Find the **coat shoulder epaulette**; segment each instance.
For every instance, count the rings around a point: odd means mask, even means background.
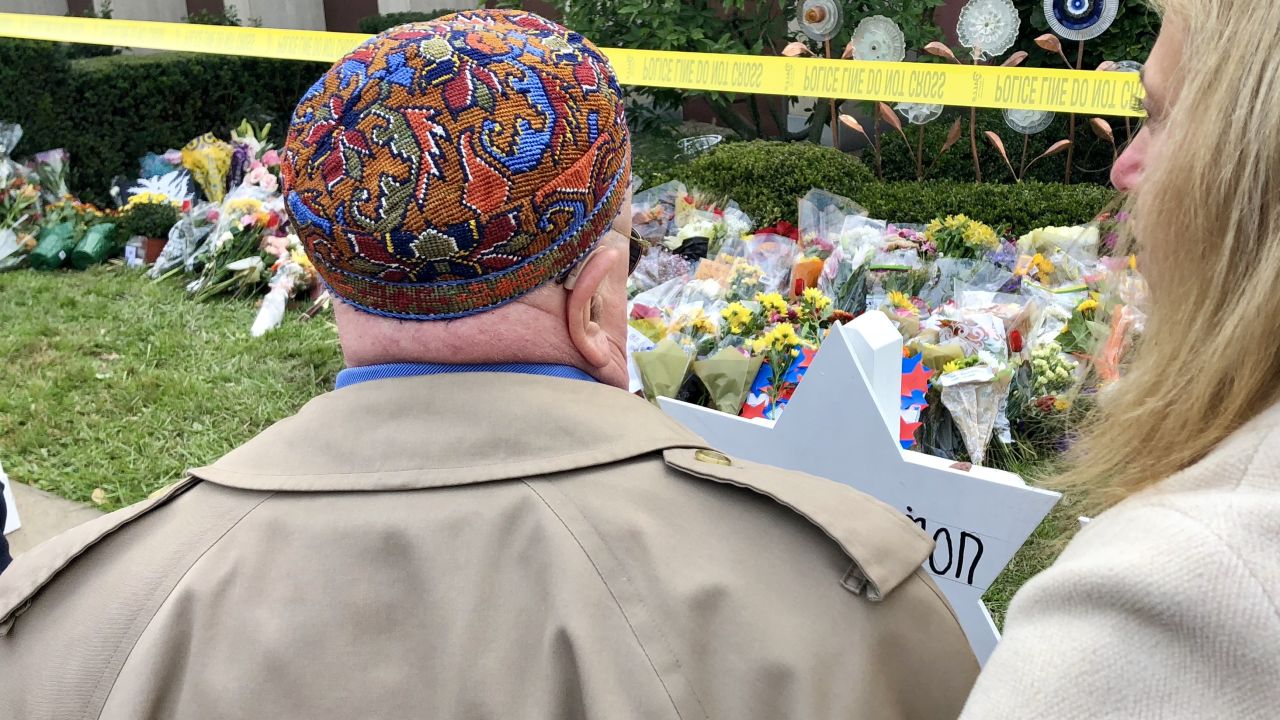
[[[690,449],[672,449],[664,452],[664,460],[669,467],[697,477],[750,490],[767,497],[801,516],[821,530],[839,546],[853,564],[841,582],[854,593],[865,593],[868,599],[880,600],[917,571],[935,548],[933,542],[902,514],[882,502],[842,484],[797,472],[779,469],[735,459],[715,451]]]

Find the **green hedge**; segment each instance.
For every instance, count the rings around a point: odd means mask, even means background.
[[[23,126],[24,136],[16,151],[19,157],[60,146],[63,141],[64,114],[68,110],[63,104],[62,90],[67,82],[71,67],[66,48],[50,43],[16,40],[0,40],[0,89],[0,122],[17,122]],[[91,125],[81,131],[87,132]]]
[[[789,143],[769,141],[727,142],[687,163],[654,173],[651,184],[667,179],[679,179],[687,186],[712,196],[731,198],[759,225],[769,225],[781,219],[795,220],[797,199],[816,186],[837,194],[852,197],[863,187],[875,182],[872,172],[857,158],[830,148],[808,143]]]
[[[0,96],[0,121],[19,122],[26,132],[17,154],[24,155],[61,146],[71,152],[71,188],[83,197],[103,203],[114,176],[136,177],[139,159],[147,153],[180,147],[200,133],[214,131],[223,137],[244,118],[273,125],[273,136],[280,141],[296,101],[326,68],[323,64],[222,56],[164,53],[67,60],[64,49],[47,43],[0,41],[0,86],[7,89]]]
[[[1030,182],[1014,185],[936,180],[922,182],[908,181],[869,184],[852,197],[867,209],[869,216],[905,223],[926,223],[935,218],[956,214],[965,214],[1000,229],[1021,233],[1043,226],[1077,225],[1091,220],[1116,199],[1116,192],[1104,186],[1089,184],[1070,185]]]
[[[656,159],[638,155],[634,163],[650,170],[642,176],[646,187],[676,178],[692,189],[737,201],[760,227],[782,220],[797,221],[797,200],[815,186],[853,199],[865,206],[871,216],[899,222],[925,223],[936,217],[963,213],[998,227],[1020,232],[1047,225],[1072,225],[1091,220],[1117,196],[1105,186],[1083,183],[1069,185],[1033,182],[1016,185],[951,180],[876,182],[871,171],[855,157],[813,144],[754,141],[725,144],[691,162],[666,164],[661,153]]]
[[[363,33],[370,34],[378,34],[397,26],[410,23],[430,21],[440,17],[458,12],[454,9],[442,9],[433,11],[421,12],[411,11],[382,14],[366,17],[360,20],[358,24],[358,30]]]
[[[925,126],[925,167],[929,167],[943,143],[956,117],[962,116],[964,133],[961,141],[951,148],[928,175],[928,179],[945,179],[971,182],[975,178],[968,132],[969,109],[948,108],[939,119]],[[980,110],[978,114],[978,134],[979,156],[985,180],[1003,183],[1013,182],[1010,172],[996,150],[983,135],[983,131],[995,131],[1001,138],[1015,167],[1019,169],[1024,136],[1009,128],[1000,110]],[[1113,156],[1112,146],[1096,136],[1089,125],[1089,116],[1077,116],[1076,148],[1073,166],[1073,182],[1108,183]],[[886,180],[914,180],[916,176],[914,148],[918,138],[918,126],[908,126],[904,128],[913,146],[910,151],[896,131],[882,127],[883,168]],[[1049,128],[1029,139],[1028,160],[1033,159],[1054,143],[1068,137],[1068,116],[1060,114]],[[1064,180],[1066,153],[1044,159],[1031,167],[1027,179],[1045,182],[1060,182]],[[1117,141],[1123,144],[1127,137],[1123,118],[1109,118]],[[871,165],[873,156],[868,150],[862,157]],[[1131,122],[1132,130],[1137,131],[1136,123]]]

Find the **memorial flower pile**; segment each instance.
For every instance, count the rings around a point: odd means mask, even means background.
[[[679,188],[663,187],[638,205],[636,220],[656,234],[631,281],[632,385],[651,399],[667,396],[767,423],[779,417],[833,324],[870,312],[883,312],[902,334],[909,367],[923,364],[930,376],[925,397],[914,401],[904,419],[904,444],[946,457],[986,463],[994,446],[1038,454],[1063,449],[1073,423],[1099,385],[1118,378],[1124,355],[1142,324],[1141,304],[1145,289],[1130,258],[1111,258],[1096,223],[1072,228],[1039,228],[1018,237],[962,214],[938,218],[920,227],[871,218],[853,201],[816,190],[801,198],[794,238],[771,231],[728,236],[703,254],[687,252],[689,238],[718,234]],[[681,224],[682,212],[696,224]]]

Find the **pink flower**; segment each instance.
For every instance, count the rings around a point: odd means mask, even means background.
[[[280,160],[278,152],[273,149],[267,151],[262,157],[261,162],[269,167],[274,167],[280,165]]]
[[[253,227],[256,223],[256,216],[253,214],[245,214],[240,220],[242,227],[247,229]]]
[[[216,223],[220,216],[219,209],[213,208],[207,211],[206,218],[207,222],[212,223]]]
[[[272,236],[264,239],[263,244],[265,251],[276,256],[282,260],[289,255],[288,244],[287,237]]]
[[[269,193],[275,193],[278,188],[278,181],[274,175],[259,163],[255,163],[255,167],[249,172],[246,178],[248,183],[252,185],[257,185]]]
[[[251,171],[255,170],[259,170],[264,168],[263,162],[258,160],[253,160],[250,165],[250,169]]]

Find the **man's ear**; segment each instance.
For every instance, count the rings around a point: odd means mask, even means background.
[[[599,248],[590,255],[576,277],[566,305],[566,320],[571,340],[582,357],[591,367],[602,368],[610,364],[612,356],[610,339],[599,321],[598,310],[601,304],[600,296],[618,264],[625,261],[619,248],[610,245]]]

